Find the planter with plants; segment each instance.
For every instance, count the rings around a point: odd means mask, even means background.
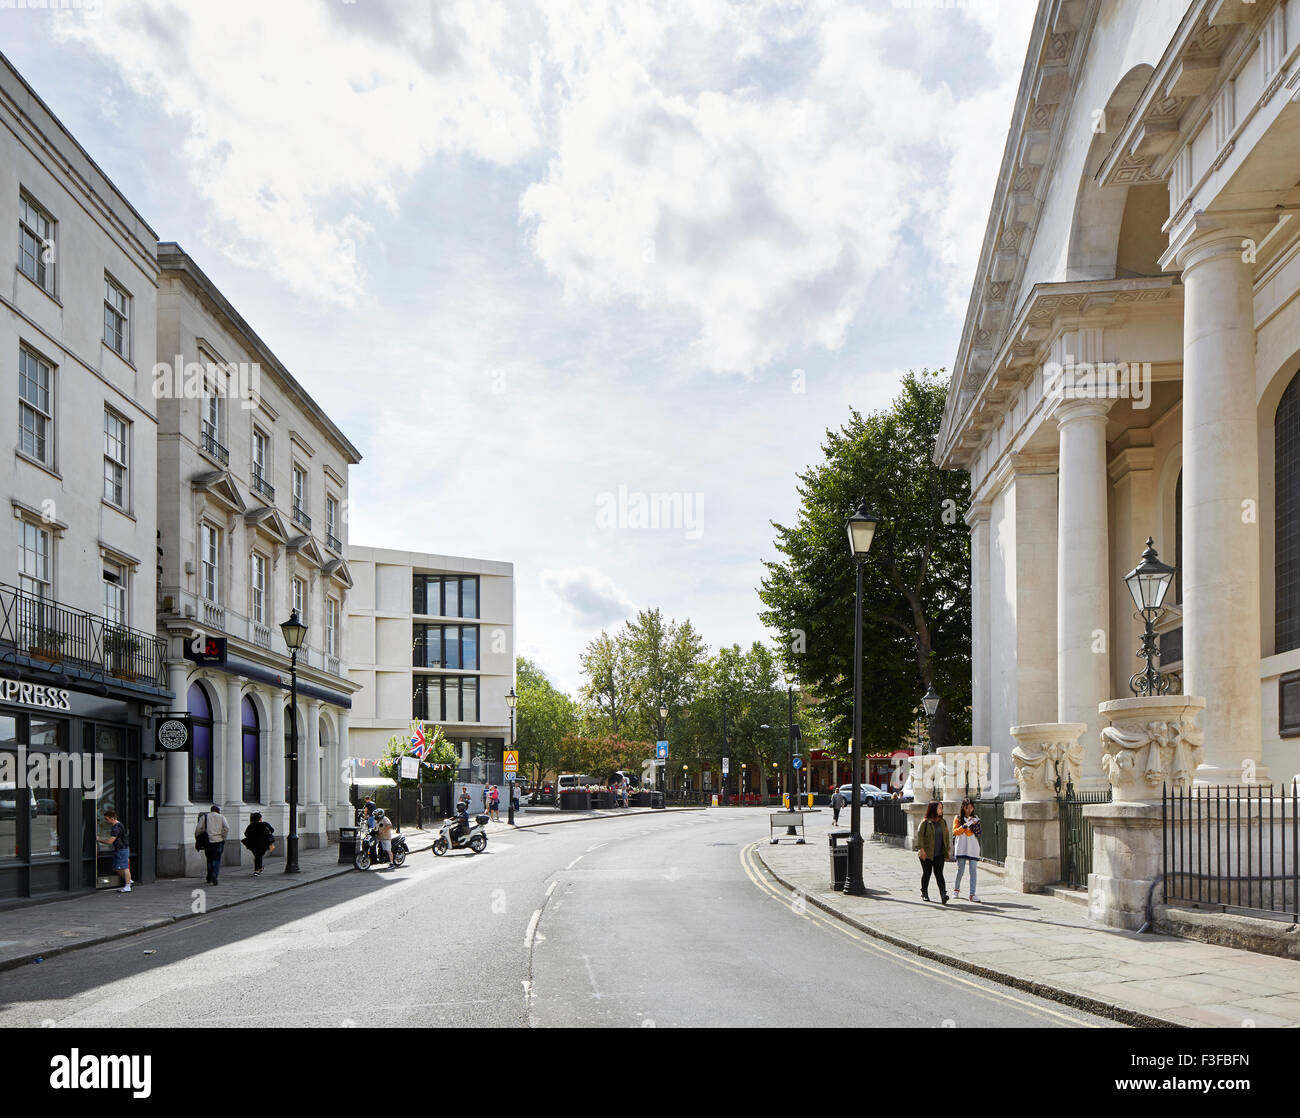
[[[115,677],[129,680],[137,678],[135,667],[135,658],[141,648],[141,641],[129,630],[118,627],[111,627],[104,630],[103,643],[109,669]]]
[[[29,642],[28,649],[30,655],[34,658],[53,663],[61,662],[63,654],[63,646],[67,640],[67,635],[55,629],[41,627],[34,630]]]

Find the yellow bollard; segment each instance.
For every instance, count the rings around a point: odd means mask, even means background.
[[[813,806],[813,794],[808,792],[807,797],[807,806],[809,807]]]
[[[717,794],[713,794],[711,798],[711,806],[715,807],[719,806],[719,802]]]

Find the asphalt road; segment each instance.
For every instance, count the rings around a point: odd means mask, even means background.
[[[777,888],[752,857],[751,845],[767,836],[766,811],[734,809],[596,820],[492,835],[486,854],[414,855],[402,870],[353,874],[0,974],[0,1026],[336,1026],[381,1021],[390,1026],[674,1027],[687,1026],[1063,1027],[1112,1023],[935,964],[859,934]]]

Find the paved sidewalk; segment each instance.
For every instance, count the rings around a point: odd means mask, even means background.
[[[198,877],[160,879],[149,885],[136,885],[128,895],[113,889],[0,912],[0,971],[63,953],[171,924],[176,921],[233,906],[356,871],[351,864],[339,865],[337,844],[325,848],[299,851],[300,875],[284,875],[282,858],[268,858],[263,877],[253,878],[250,857],[242,866],[223,866],[218,887],[208,886]],[[404,832],[412,854],[429,849],[437,831],[408,829]],[[203,909],[194,912],[196,890],[202,890]],[[385,868],[368,872],[388,874]]]
[[[873,935],[917,953],[1054,1000],[1135,1025],[1197,1027],[1300,1027],[1300,962],[1161,935],[1145,935],[1109,928],[1090,920],[1085,907],[1070,899],[1010,891],[998,875],[980,868],[978,894],[983,904],[954,899],[945,908],[932,885],[930,904],[922,900],[917,853],[868,839],[864,855],[864,877],[870,896],[858,898],[831,891],[827,836],[829,820],[808,821],[808,845],[796,846],[791,839],[771,847],[764,835],[756,850],[775,879],[804,895],[806,901]],[[956,865],[950,865],[945,876],[951,887]]]

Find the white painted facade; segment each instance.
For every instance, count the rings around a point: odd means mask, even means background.
[[[298,657],[299,831],[303,847],[319,846],[353,820],[343,770],[353,692],[343,655],[351,578],[345,555],[349,468],[361,455],[181,247],[167,242],[159,245],[159,476],[160,577],[158,629],[169,641],[169,666],[177,711],[202,708],[193,688],[201,685],[212,722],[212,772],[191,771],[192,758],[169,756],[165,804],[160,810],[159,864],[169,872],[199,873],[201,865],[190,838],[198,813],[216,801],[239,833],[257,810],[284,836],[288,821],[286,764],[290,659],[279,627],[296,607],[309,631]],[[227,667],[200,667],[184,657],[184,645],[201,635],[226,638]],[[227,844],[227,861],[238,862],[241,849],[236,841]]]
[[[406,731],[412,719],[440,724],[447,738],[459,744],[466,783],[481,784],[486,776],[477,742],[489,746],[488,756],[499,760],[499,747],[509,741],[510,714],[505,698],[515,681],[514,576],[512,563],[350,545],[347,557],[355,584],[349,599],[349,672],[358,688],[351,720],[351,754],[358,758],[379,758],[391,736]],[[468,626],[477,631],[477,656],[474,668],[415,666],[418,627],[431,625],[453,628]],[[414,583],[418,575],[477,579],[477,606],[473,617],[464,609],[449,613],[415,610]],[[474,679],[477,692],[477,718],[466,718],[464,704],[453,713],[449,700],[442,718],[426,707],[422,717],[413,701],[416,682],[423,678],[459,688],[461,679]]]
[[[1293,727],[1283,730],[1278,688],[1300,669],[1300,641],[1277,632],[1278,578],[1292,579],[1296,556],[1277,544],[1295,518],[1278,504],[1300,465],[1273,450],[1279,405],[1300,369],[1300,0],[1046,0],[1039,7],[936,450],[940,465],[968,470],[972,478],[973,744],[992,749],[1001,787],[1012,786],[1011,726],[1083,722],[1084,786],[1102,788],[1099,704],[1128,695],[1141,630],[1122,576],[1139,562],[1146,536],[1181,574],[1162,624],[1163,666],[1179,689],[1206,699],[1201,781],[1286,780],[1300,770]],[[1103,364],[1140,372],[1125,393],[1051,392],[1057,370],[1085,375]]]

